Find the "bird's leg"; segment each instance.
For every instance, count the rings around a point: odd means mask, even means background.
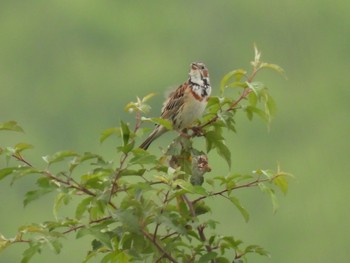
[[[192,136],[195,137],[199,137],[204,136],[204,132],[202,128],[200,127],[202,126],[195,126],[191,127],[192,132],[193,132]]]
[[[179,131],[180,135],[181,136],[188,139],[192,137],[192,136],[187,133],[187,129],[182,129],[184,130]]]

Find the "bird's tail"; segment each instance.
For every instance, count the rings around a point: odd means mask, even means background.
[[[161,126],[157,126],[147,138],[147,139],[138,147],[142,149],[147,150],[150,145],[153,141],[159,137],[168,130],[165,127]]]

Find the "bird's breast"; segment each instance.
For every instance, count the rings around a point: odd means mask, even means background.
[[[200,117],[204,111],[205,108],[207,104],[207,98],[201,98],[203,97],[198,98],[192,94],[188,94],[188,96],[186,96],[180,116],[181,122],[178,129],[182,129],[190,127],[194,121]]]

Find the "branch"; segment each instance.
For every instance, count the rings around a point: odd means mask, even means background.
[[[73,188],[82,192],[83,192],[88,195],[96,197],[96,194],[83,186],[75,182],[75,184],[73,184],[69,181],[61,179],[54,175],[49,171],[48,170],[44,170],[44,175],[51,179],[52,180],[63,184],[69,187],[69,188]],[[22,155],[19,153],[15,154],[12,154],[12,157],[23,163],[32,168],[34,168],[34,166],[28,161],[24,159]],[[117,207],[109,200],[108,204],[115,209]]]
[[[194,204],[201,200],[214,196],[221,195],[229,191],[235,190],[237,189],[251,187],[256,186],[260,183],[270,181],[272,181],[281,175],[278,174],[278,175],[271,177],[273,178],[269,178],[261,179],[259,178],[253,181],[249,182],[245,184],[237,185],[231,188],[227,189],[227,188],[223,190],[216,192],[210,194],[205,196],[202,196],[192,201],[192,204]]]
[[[163,253],[164,257],[170,260],[170,262],[177,263],[179,262],[171,256],[157,241],[153,239],[152,235],[151,235],[146,231],[143,229],[141,229],[142,232],[145,237],[152,242],[157,249],[162,253]]]
[[[82,228],[86,227],[86,225],[78,225],[80,226],[76,226],[69,229],[61,233],[63,234],[67,234],[73,231],[75,231]],[[102,218],[95,220],[91,221],[87,224],[96,224],[101,222],[112,218],[113,217],[109,216],[107,217]]]
[[[157,223],[153,234],[153,238],[154,242],[157,236],[158,229],[160,225],[160,223]],[[168,198],[170,191],[169,189],[165,195],[163,202],[164,206],[168,201]],[[160,214],[163,214],[164,210],[164,209],[163,207],[160,211]]]

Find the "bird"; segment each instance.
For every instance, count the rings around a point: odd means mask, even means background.
[[[180,132],[185,129],[190,127],[195,120],[202,116],[208,101],[212,89],[210,84],[209,73],[207,68],[203,62],[194,62],[190,64],[189,75],[188,79],[174,91],[169,94],[163,105],[161,112],[161,118],[168,120],[172,123],[173,129]],[[163,134],[169,130],[160,124],[159,123],[146,139],[139,147],[142,149],[147,150],[152,142]]]

